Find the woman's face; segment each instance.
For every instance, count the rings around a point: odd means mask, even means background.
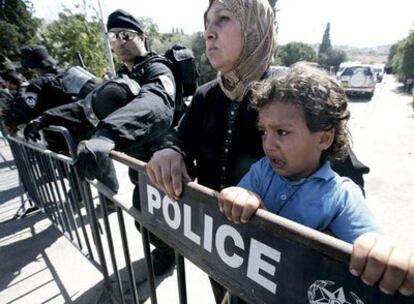
[[[231,70],[241,56],[243,45],[243,37],[240,23],[231,12],[227,8],[217,1],[214,1],[206,15],[205,26],[206,28],[204,36],[206,43],[206,50],[208,59],[215,70],[225,73]]]

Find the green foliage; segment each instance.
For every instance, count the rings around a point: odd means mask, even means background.
[[[202,84],[212,80],[216,77],[217,73],[210,64],[206,55],[205,50],[205,43],[202,31],[192,35],[192,42],[191,47],[194,53],[200,76],[199,79],[199,84]]]
[[[0,0],[1,7],[0,12],[0,49],[2,53],[13,60],[18,60],[19,50],[21,46],[31,43],[40,25],[40,20],[32,17],[32,9],[31,5],[28,1],[18,0]]]
[[[319,56],[321,56],[321,54],[328,53],[332,48],[330,37],[330,23],[328,22],[326,27],[324,33],[321,44],[319,48]]]
[[[414,31],[410,33],[410,34],[407,38],[403,40],[401,47],[398,49],[401,55],[401,60],[399,69],[399,73],[403,75],[406,78],[414,78]]]
[[[391,66],[393,70],[397,75],[400,81],[405,81],[409,78],[414,78],[414,31],[412,31],[406,38],[393,45],[390,50],[390,53],[388,57],[388,61],[387,66]]]
[[[148,36],[150,40],[150,42],[155,39],[159,39],[161,35],[160,31],[159,33],[159,28],[157,24],[152,20],[152,18],[141,16],[143,17],[139,17],[139,20],[142,24],[144,28],[144,30]]]
[[[390,48],[388,56],[387,65],[388,67],[392,67],[393,65],[393,60],[395,55],[397,54],[398,46],[399,43],[394,43],[396,44],[393,44]]]
[[[60,65],[68,66],[79,65],[79,62],[76,56],[76,51],[80,51],[88,70],[99,77],[105,73],[108,69],[108,63],[107,54],[104,47],[104,43],[100,25],[98,21],[87,21],[84,15],[76,14],[60,13],[58,20],[53,22],[47,26],[42,34],[43,42],[48,49],[51,55],[59,61]]]
[[[336,71],[341,63],[347,61],[347,56],[345,52],[341,50],[333,49],[329,51],[324,53],[319,56],[319,64],[324,68],[328,70],[333,66]]]
[[[191,36],[178,33],[162,33],[158,39],[153,39],[153,42],[151,46],[153,50],[157,52],[157,53],[164,54],[166,50],[170,48],[173,44],[178,44],[191,48],[191,44],[192,40]]]
[[[183,45],[193,50],[196,62],[200,76],[199,79],[199,84],[202,84],[211,80],[215,78],[217,73],[211,66],[206,56],[205,51],[205,44],[202,32],[196,33],[192,35],[185,35],[181,29],[176,28],[170,33],[166,33],[160,34],[150,38],[151,49],[156,52],[160,54],[164,54],[166,50],[170,48],[172,45],[177,44]]]
[[[13,24],[6,22],[2,20],[0,22],[0,28],[2,29],[0,35],[0,46],[1,52],[5,54],[8,57],[16,57],[16,54],[18,54],[21,43],[19,42],[23,40],[23,35],[19,33],[19,30],[17,26]]]
[[[332,46],[330,38],[330,23],[328,22],[324,32],[321,44],[319,47],[318,57],[318,61],[320,66],[328,70],[332,67],[337,70],[341,62],[347,61],[347,56],[345,52],[340,50],[334,49]]]
[[[276,58],[275,63],[280,64],[285,66],[289,66],[296,62],[301,61],[306,61],[313,62],[317,60],[317,55],[314,49],[310,46],[302,42],[291,42],[278,48],[277,54]]]

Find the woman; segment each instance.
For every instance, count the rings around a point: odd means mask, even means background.
[[[269,68],[275,47],[274,24],[273,12],[267,0],[210,0],[210,4],[204,16],[206,49],[207,56],[214,69],[218,71],[217,79],[200,87],[194,96],[191,104],[181,122],[176,133],[167,135],[163,149],[156,152],[147,166],[147,172],[152,182],[174,200],[178,199],[182,191],[182,183],[191,180],[188,170],[201,184],[217,190],[236,184],[252,163],[262,157],[261,136],[256,128],[257,112],[250,108],[248,104],[249,85],[253,82],[270,76],[274,73]],[[350,267],[352,274],[360,275],[367,284],[380,283],[380,287],[386,292],[392,293],[398,290],[405,294],[414,293],[414,258],[403,250],[394,250],[391,243],[376,235],[372,234],[356,241]],[[221,301],[224,292],[215,284],[214,292],[217,303]],[[348,159],[346,169],[356,173],[358,167]],[[395,278],[394,269],[399,269]],[[409,276],[404,277],[410,267]]]

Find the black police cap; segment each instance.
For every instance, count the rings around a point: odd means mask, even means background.
[[[32,68],[41,68],[45,69],[54,67],[58,62],[50,56],[46,48],[42,45],[28,45],[20,49],[21,55],[21,63],[22,67],[27,69]]]
[[[107,23],[107,29],[109,30],[113,28],[124,28],[133,30],[142,33],[144,32],[143,27],[139,21],[139,20],[134,17],[130,14],[123,10],[119,9],[109,15]]]

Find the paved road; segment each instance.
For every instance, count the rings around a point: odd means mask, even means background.
[[[410,245],[414,249],[414,239],[411,235],[414,231],[414,110],[411,105],[411,97],[401,92],[401,87],[392,75],[385,75],[384,82],[377,84],[375,96],[369,101],[362,99],[350,99],[351,115],[350,129],[353,139],[353,148],[360,159],[371,168],[371,172],[365,177],[368,202],[385,232],[394,238]]]

